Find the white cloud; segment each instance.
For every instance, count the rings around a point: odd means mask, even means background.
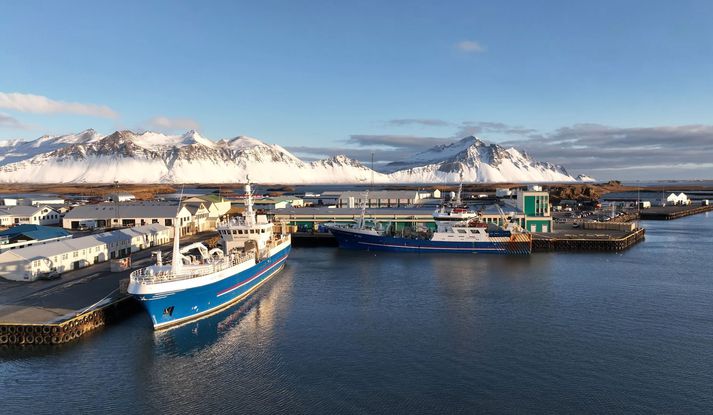
[[[0,108],[22,112],[41,113],[63,113],[92,116],[110,118],[118,118],[117,112],[105,105],[87,104],[81,103],[60,101],[54,100],[44,96],[30,94],[16,93],[6,93],[0,92]]]
[[[456,48],[461,51],[467,53],[482,53],[486,51],[486,48],[476,41],[470,40],[464,40],[457,43]]]
[[[154,130],[170,131],[181,130],[199,130],[200,127],[198,122],[190,118],[172,118],[164,116],[157,116],[147,121],[147,128]]]
[[[29,129],[29,127],[10,115],[0,112],[0,128],[21,129]]]

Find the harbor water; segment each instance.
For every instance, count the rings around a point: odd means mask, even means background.
[[[708,213],[665,222],[645,222],[647,240],[622,253],[540,253],[525,257],[356,252],[327,248],[294,248],[285,269],[242,304],[214,316],[167,331],[154,333],[147,315],[139,314],[71,344],[58,347],[0,349],[0,401],[5,414],[110,413],[273,414],[324,413],[710,413],[713,409],[713,280],[710,257],[713,252],[713,214]]]

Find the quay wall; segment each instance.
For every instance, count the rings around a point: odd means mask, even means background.
[[[124,296],[106,305],[92,310],[88,310],[62,322],[56,323],[36,323],[32,324],[24,323],[0,322],[0,347],[7,346],[29,346],[58,345],[72,342],[91,332],[100,328],[107,324],[111,324],[136,311],[141,307],[129,296]]]

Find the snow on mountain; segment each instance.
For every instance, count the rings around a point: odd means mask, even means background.
[[[390,174],[373,171],[359,162],[342,155],[306,163],[279,145],[271,145],[251,137],[242,136],[213,142],[193,130],[181,135],[169,135],[149,131],[138,133],[130,131],[118,131],[103,137],[92,129],[75,135],[44,136],[30,142],[0,141],[0,182],[31,182],[46,183],[69,182],[104,183],[116,181],[127,183],[209,183],[242,182],[249,174],[252,180],[264,183],[369,183],[372,179],[378,183],[397,182],[401,183],[456,182],[462,177],[464,181],[495,182],[531,182],[576,181],[563,167],[537,161],[513,148],[506,149],[494,144],[488,144],[475,137],[468,137],[452,144],[438,146],[418,154],[405,161],[389,164]]]
[[[11,140],[7,140],[7,145],[0,145],[0,166],[27,159],[33,156],[49,152],[72,144],[93,142],[102,138],[102,136],[92,129],[88,129],[77,134],[72,134],[55,136],[45,135],[36,139],[31,141]]]
[[[385,174],[376,172],[359,162],[344,155],[338,155],[327,159],[314,161],[310,163],[313,177],[311,183],[370,183],[373,177],[374,182],[381,183],[386,183],[390,181],[390,177]]]
[[[451,144],[438,146],[418,154],[407,161],[391,163],[386,167],[393,171],[390,175],[393,182],[412,183],[443,182],[457,182],[461,180],[468,182],[567,182],[576,180],[561,166],[535,160],[514,148],[504,148],[496,144],[488,144],[476,137],[470,136]]]
[[[584,174],[580,174],[576,177],[576,181],[581,182],[596,182],[596,179],[590,176]]]

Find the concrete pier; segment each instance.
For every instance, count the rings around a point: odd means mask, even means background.
[[[622,251],[627,249],[644,239],[645,235],[645,229],[641,228],[637,228],[629,231],[586,229],[559,230],[551,233],[539,233],[533,234],[533,252],[572,251],[588,252],[605,251]]]
[[[151,251],[161,250],[165,253],[170,252],[171,244],[166,244],[132,254],[132,269],[120,272],[110,272],[110,262],[107,262],[62,274],[60,279],[49,281],[19,282],[0,279],[0,345],[53,345],[71,342],[109,323],[120,320],[130,314],[140,310],[140,305],[125,292],[130,272],[135,269],[151,265]],[[181,245],[203,240],[214,235],[209,233],[196,235],[182,240]]]
[[[695,204],[697,205],[681,206],[676,206],[654,207],[643,210],[639,213],[642,220],[671,220],[683,217],[711,211],[713,211],[713,205],[707,205]]]

